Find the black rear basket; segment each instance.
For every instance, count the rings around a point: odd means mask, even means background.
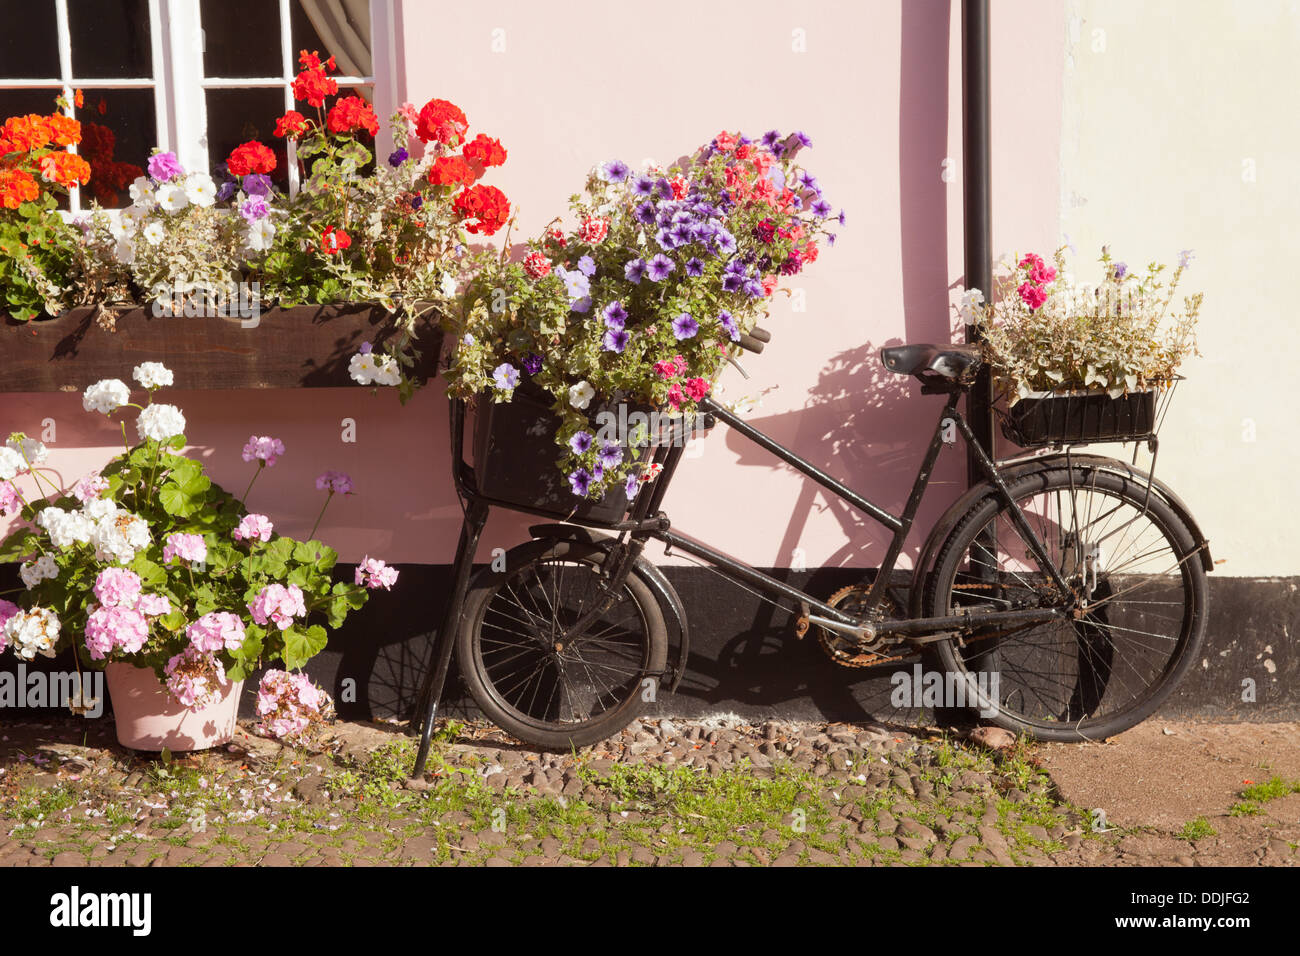
[[[1163,415],[1163,407],[1172,388],[1128,392],[1115,398],[1104,391],[1067,391],[1034,395],[1023,399],[1000,412],[1002,434],[1009,440],[1023,447],[1045,446],[1078,443],[1139,441],[1154,438]]]
[[[477,401],[474,449],[474,471],[478,494],[497,502],[558,517],[607,524],[622,521],[630,505],[622,485],[610,488],[601,500],[577,497],[556,464],[565,450],[554,440],[560,421],[551,410],[550,394],[527,383],[516,389],[511,402],[494,403],[486,392]],[[596,416],[604,410],[618,414],[619,403],[612,402],[588,409],[594,435],[597,429]],[[629,406],[628,415],[637,410],[649,413],[649,409]]]

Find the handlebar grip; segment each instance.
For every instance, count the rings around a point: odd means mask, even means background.
[[[756,327],[748,334],[762,343],[768,343],[771,339],[771,333],[763,328]]]
[[[765,342],[747,333],[741,333],[737,343],[745,350],[756,353],[761,353],[765,346]]]

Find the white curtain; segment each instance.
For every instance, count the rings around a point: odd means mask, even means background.
[[[328,53],[334,56],[341,75],[370,76],[373,69],[371,35],[370,0],[299,0],[302,8],[325,45]],[[366,87],[358,91],[368,99],[372,99],[372,91]]]

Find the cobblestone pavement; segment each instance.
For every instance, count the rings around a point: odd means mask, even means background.
[[[311,748],[288,748],[244,731],[225,749],[168,758],[138,755],[115,746],[111,723],[69,720],[0,726],[0,865],[248,866],[253,865],[779,865],[812,864],[901,865],[1296,865],[1300,830],[1300,781],[1271,776],[1263,766],[1218,810],[1162,826],[1101,827],[1090,809],[1069,804],[1042,765],[1039,748],[1019,743],[1000,753],[947,734],[843,724],[746,723],[720,718],[707,721],[637,721],[619,737],[574,755],[538,753],[523,749],[488,725],[453,723],[441,731],[424,781],[407,782],[417,742],[399,726],[337,723]],[[1171,786],[1188,769],[1172,767]]]

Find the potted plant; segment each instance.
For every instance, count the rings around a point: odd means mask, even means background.
[[[257,479],[285,450],[274,438],[252,436],[242,453],[255,470],[242,498],[237,498],[207,478],[201,463],[185,454],[184,415],[177,406],[154,402],[154,392],[173,383],[173,374],[159,363],[147,362],[134,369],[134,380],[148,392],[145,404],[132,403],[129,386],[117,379],[96,383],[82,395],[85,409],[111,416],[123,408],[137,409],[134,445],[128,437],[127,422],[120,419],[124,450],[99,472],[84,477],[69,489],[58,489],[41,466],[48,452],[41,442],[16,433],[0,449],[0,515],[20,514],[21,521],[0,546],[0,560],[21,562],[19,573],[25,588],[15,602],[0,599],[0,646],[27,660],[72,646],[77,667],[106,667],[121,744],[139,749],[193,750],[220,744],[232,734],[241,684],[257,667],[274,661],[295,672],[326,645],[327,627],[339,627],[350,610],[363,606],[371,589],[393,585],[397,572],[380,561],[364,559],[351,583],[332,580],[337,554],[313,535],[301,542],[276,533],[269,517],[247,510],[246,503]],[[273,669],[264,676],[257,705],[263,728],[277,734],[300,734],[328,713],[328,697],[300,676]],[[354,490],[346,476],[328,471],[316,483],[327,499]]]
[[[1084,285],[1065,271],[1064,247],[1054,254],[1054,267],[1034,253],[1017,258],[1014,267],[998,279],[996,301],[986,305],[981,290],[968,290],[963,299],[962,317],[979,325],[996,385],[1006,403],[1002,423],[1005,436],[1023,446],[1092,441],[1123,441],[1151,437],[1156,427],[1157,398],[1174,384],[1183,359],[1196,352],[1195,327],[1203,296],[1199,293],[1173,301],[1193,253],[1184,250],[1169,277],[1164,264],[1152,263],[1140,275],[1102,249],[1102,280]]]
[[[484,494],[528,505],[554,507],[557,486],[569,500],[560,513],[608,498],[607,513],[620,512],[650,473],[643,450],[652,438],[649,428],[600,429],[595,412],[631,407],[622,424],[648,409],[677,417],[693,415],[745,334],[765,314],[781,277],[795,275],[818,257],[821,236],[832,242],[833,209],[816,179],[801,165],[801,151],[811,144],[805,134],[769,132],[757,140],[724,131],[682,163],[636,172],[617,159],[596,167],[570,205],[574,223],[567,231],[554,221],[518,261],[500,260],[482,269],[469,284],[454,322],[455,346],[446,375],[451,396],[479,400],[477,479]],[[528,468],[520,447],[532,448],[542,467]]]
[[[300,322],[354,315],[346,356],[319,353],[346,340],[337,332],[306,344],[316,352],[297,355],[278,315],[268,323],[266,354],[231,363],[213,374],[214,386],[342,385],[362,339],[372,346],[368,384],[397,386],[404,401],[432,367],[415,347],[418,332],[436,330],[442,312],[476,264],[470,238],[495,233],[508,218],[509,202],[499,189],[479,181],[508,155],[499,141],[481,133],[471,139],[465,113],[445,99],[401,106],[391,119],[395,149],[378,164],[372,147],[380,122],[369,103],[357,96],[339,96],[333,60],[302,50],[292,87],[298,106],[277,120],[275,136],[293,143],[303,186],[292,198],[276,185],[283,170],[275,148],[256,140],[241,144],[214,173],[185,169],[172,152],[156,151],[129,188],[132,204],[121,210],[92,209],[66,224],[55,207],[61,179],[40,182],[32,171],[47,165],[62,178],[94,176],[73,154],[51,157],[54,133],[74,144],[80,124],[62,115],[11,120],[0,146],[22,144],[0,161],[0,197],[15,210],[0,209],[0,295],[8,302],[9,324],[80,307],[86,311],[56,335],[6,336],[6,348],[24,349],[49,363],[75,352],[100,365],[115,358],[109,343],[86,340],[95,328],[120,326],[134,339],[133,352],[149,346],[170,352],[190,334],[203,338],[201,351],[227,355],[250,348],[246,329],[259,327],[263,310],[289,311]],[[50,387],[53,369],[24,369],[21,387]],[[149,322],[160,316],[233,318],[241,322],[206,322],[199,333],[193,323]],[[377,336],[371,312],[392,316],[391,331]],[[198,361],[186,381],[205,387]]]

